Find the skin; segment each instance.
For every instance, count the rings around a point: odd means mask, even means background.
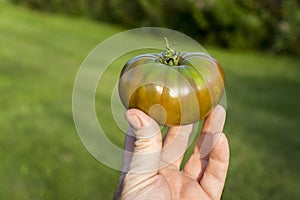
[[[192,125],[172,127],[168,129],[167,134],[163,140],[159,125],[151,118],[139,110],[135,109],[128,110],[125,116],[130,125],[126,137],[123,165],[124,171],[121,176],[115,195],[114,199],[142,199],[178,200],[199,199],[214,199],[220,199],[222,194],[226,177],[229,161],[229,147],[228,142],[224,133],[222,133],[226,115],[225,111],[221,106],[217,106],[209,115],[205,120],[192,154],[184,166],[180,168],[184,153],[188,145],[190,135],[193,127]]]

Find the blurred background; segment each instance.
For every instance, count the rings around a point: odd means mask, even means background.
[[[97,44],[113,35],[130,28],[145,26],[156,26],[169,28],[185,33],[200,42],[223,66],[227,82],[227,119],[225,129],[231,147],[231,157],[228,175],[222,199],[300,199],[300,193],[300,139],[299,135],[300,121],[300,77],[300,6],[298,0],[164,0],[136,0],[130,1],[115,0],[0,0],[0,125],[0,199],[111,199],[120,173],[100,163],[90,155],[81,142],[77,134],[72,116],[72,90],[77,71],[84,59]],[[101,88],[96,102],[99,118],[110,114],[110,93]],[[121,147],[124,136],[113,124],[110,117],[103,123],[108,128],[113,127],[108,137]],[[101,85],[110,85],[111,79],[104,79]],[[118,76],[120,72],[111,70],[112,75]]]

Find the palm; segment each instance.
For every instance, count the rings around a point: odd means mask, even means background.
[[[157,124],[151,122],[153,126],[147,126],[144,131],[139,132],[135,130],[136,140],[132,138],[128,137],[125,145],[126,150],[133,152],[133,156],[128,160],[131,168],[125,177],[123,184],[123,198],[126,199],[179,199],[183,200],[194,199],[220,199],[224,185],[228,166],[229,154],[229,149],[227,140],[224,134],[221,134],[225,119],[225,111],[219,108],[214,110],[205,122],[192,154],[181,171],[180,168],[184,153],[187,147],[189,141],[189,137],[192,130],[192,126],[171,127],[168,131],[166,137],[163,141]],[[146,138],[143,136],[139,138],[139,134],[143,132],[149,134],[149,130],[156,131],[160,133]],[[142,123],[146,124],[151,121],[144,114],[138,113],[141,119]],[[153,163],[159,163],[157,169]],[[145,157],[145,153],[147,153],[151,156]],[[143,164],[144,168],[139,165]],[[135,110],[132,112],[139,112]]]
[[[174,170],[170,170],[160,172],[165,175],[157,175],[159,176],[166,181],[160,181],[164,184],[160,185],[157,185],[157,189],[162,188],[165,192],[166,193],[161,196],[167,197],[164,199],[180,199],[184,200],[191,199],[206,199],[203,197],[207,197],[207,194],[203,191],[201,187],[199,187],[199,183],[194,179],[193,179],[182,172],[179,171],[175,169]]]

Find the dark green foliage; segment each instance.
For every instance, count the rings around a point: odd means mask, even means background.
[[[39,10],[64,13],[77,16],[87,16],[98,20],[118,23],[130,28],[142,26],[161,26],[181,31],[188,34],[203,43],[208,43],[228,48],[247,49],[252,49],[257,48],[265,50],[270,50],[277,53],[291,53],[300,55],[300,28],[300,9],[299,2],[296,0],[191,0],[184,1],[180,0],[156,0],[152,1],[144,0],[81,0],[11,0],[12,2],[25,5]]]

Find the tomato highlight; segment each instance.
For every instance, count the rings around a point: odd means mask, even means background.
[[[119,94],[122,103],[126,109],[136,108],[141,110],[157,121],[160,125],[171,126],[185,125],[194,123],[206,117],[209,113],[220,101],[224,93],[225,87],[225,79],[224,72],[220,64],[208,54],[201,52],[177,52],[171,48],[166,38],[166,50],[161,53],[143,54],[130,59],[124,66],[121,72],[118,86]]]

